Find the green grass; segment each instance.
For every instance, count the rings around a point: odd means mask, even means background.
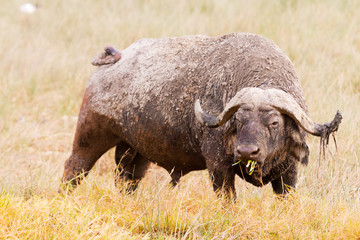
[[[131,0],[37,1],[42,7],[33,15],[22,15],[17,9],[23,1],[14,0],[0,2],[1,55],[0,69],[0,239],[290,239],[360,239],[360,130],[360,14],[360,2],[340,0],[266,1],[201,0],[197,1]],[[69,156],[78,113],[86,84],[94,68],[90,63],[91,58],[110,43],[120,49],[143,37],[163,37],[194,34],[219,35],[230,32],[254,32],[274,40],[291,58],[300,77],[312,119],[322,123],[332,119],[337,109],[342,111],[344,118],[337,135],[337,152],[333,143],[328,146],[334,157],[328,151],[326,161],[319,161],[319,138],[308,136],[308,142],[311,152],[309,166],[300,169],[297,192],[287,200],[281,201],[274,196],[270,185],[260,189],[236,179],[238,199],[234,205],[217,198],[213,192],[206,171],[191,173],[183,178],[179,187],[172,189],[167,184],[170,178],[164,170],[152,166],[134,194],[128,196],[114,187],[114,154],[111,150],[100,159],[86,180],[73,194],[62,196],[57,193],[65,159]]]

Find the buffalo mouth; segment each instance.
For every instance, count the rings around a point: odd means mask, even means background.
[[[238,165],[239,165],[240,169],[244,169],[245,167],[245,172],[246,174],[251,176],[252,175],[256,178],[260,178],[261,176],[261,172],[262,164],[258,162],[255,160],[248,159],[248,160],[237,159],[232,165],[234,167]]]

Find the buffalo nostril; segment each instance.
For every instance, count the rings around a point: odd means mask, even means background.
[[[257,155],[259,153],[260,149],[259,148],[255,148],[257,149],[255,150],[250,154],[253,155]]]
[[[237,147],[237,153],[241,158],[246,159],[253,159],[255,158],[259,155],[260,151],[259,147],[255,145],[241,145]]]

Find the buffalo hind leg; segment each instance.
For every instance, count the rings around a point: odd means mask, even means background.
[[[183,173],[180,169],[180,171],[175,168],[177,167],[173,167],[170,171],[170,169],[167,169],[168,172],[171,178],[171,180],[169,184],[174,188],[179,184],[180,180],[181,177],[187,173]]]
[[[73,145],[73,150],[71,156],[66,161],[64,165],[64,170],[62,178],[62,184],[59,190],[59,192],[66,190],[71,190],[77,186],[80,182],[88,173],[94,165],[97,160],[108,150],[115,145],[119,140],[119,138],[111,132],[109,127],[110,120],[102,116],[97,115],[93,113],[88,113],[78,122]]]
[[[146,171],[150,165],[150,161],[145,158],[141,155],[134,149],[125,143],[121,143],[116,146],[115,156],[115,160],[117,167],[115,171],[115,186],[120,187],[119,183],[122,180],[128,183],[126,190],[127,193],[130,193],[136,190],[140,181],[145,175]]]
[[[293,165],[284,173],[279,177],[272,181],[271,180],[272,187],[274,192],[281,197],[286,195],[287,194],[292,190],[295,189],[297,180],[297,166],[295,165]]]

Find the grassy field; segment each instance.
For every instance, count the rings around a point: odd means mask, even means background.
[[[26,15],[17,11],[23,0],[9,0],[0,2],[1,55],[0,67],[0,239],[360,239],[360,13],[360,1],[332,0],[276,1],[186,0],[175,1],[161,0],[82,0],[37,0],[41,6],[35,14]],[[229,32],[254,32],[274,40],[289,56],[295,65],[304,90],[312,119],[322,123],[332,119],[337,109],[342,111],[344,119],[337,135],[337,151],[332,141],[329,146],[326,160],[319,161],[319,139],[309,135],[308,142],[311,153],[309,165],[300,169],[297,192],[285,201],[276,199],[270,186],[256,188],[237,179],[236,184],[238,199],[233,205],[217,198],[212,190],[206,171],[194,172],[184,177],[179,187],[172,189],[168,184],[170,178],[164,170],[152,166],[136,192],[132,195],[121,194],[114,186],[114,154],[111,150],[100,159],[86,180],[73,194],[62,196],[57,194],[65,159],[69,156],[78,113],[86,84],[94,68],[90,63],[91,58],[109,44],[121,49],[144,37],[162,37],[193,34],[220,35]]]

